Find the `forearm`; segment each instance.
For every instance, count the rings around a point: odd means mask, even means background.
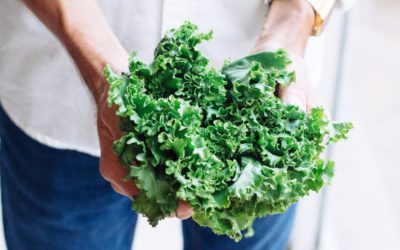
[[[66,48],[77,66],[96,101],[98,100],[104,88],[105,83],[102,74],[105,64],[109,63],[115,71],[120,71],[124,70],[127,64],[128,55],[126,51],[119,42],[103,16],[96,0],[87,0],[83,1],[73,0],[24,0],[25,3],[32,11],[58,38]]]
[[[299,55],[303,55],[307,41],[312,29],[314,22],[314,11],[311,6],[304,0],[273,0],[265,23],[255,46],[255,51],[259,51],[267,49],[271,47],[279,46]]]

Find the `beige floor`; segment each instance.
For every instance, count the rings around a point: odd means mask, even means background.
[[[392,250],[400,249],[400,107],[400,0],[360,0],[351,13],[350,27],[344,75],[344,84],[340,99],[339,120],[353,120],[355,128],[349,141],[339,144],[334,151],[334,156],[337,163],[337,176],[328,191],[328,201],[323,230],[322,250]],[[138,226],[134,247],[139,250],[158,249],[173,250],[182,248],[182,243],[179,221],[172,219],[164,221],[155,229],[150,228],[142,218]],[[300,237],[306,232],[311,234],[315,233],[307,227],[307,220],[312,221],[316,213],[302,213],[306,215],[300,229],[296,231],[298,241],[297,250],[311,250],[309,237]],[[318,199],[313,197],[306,201],[310,204]],[[4,249],[4,242],[0,237],[0,249]],[[332,91],[325,89],[324,93]]]

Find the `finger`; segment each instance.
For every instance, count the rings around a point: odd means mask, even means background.
[[[119,127],[119,123],[120,119],[116,116],[117,109],[118,109],[116,105],[114,105],[110,108],[108,107],[101,109],[99,119],[101,120],[100,124],[104,127],[103,128],[107,130],[113,140],[114,140],[121,137],[122,135],[122,131],[120,131]]]
[[[111,182],[110,184],[113,190],[118,193],[122,195],[126,196],[126,195],[122,188],[119,186]]]
[[[281,99],[287,104],[293,105],[297,106],[304,111],[306,111],[307,105],[307,98],[306,93],[303,89],[299,88],[297,88],[294,86],[289,86],[284,88],[280,88],[279,94]]]
[[[180,219],[184,220],[189,218],[193,215],[193,211],[192,209],[186,201],[180,201],[178,206],[177,213],[177,217]]]
[[[139,190],[133,182],[132,180],[124,180],[124,179],[126,175],[126,170],[120,165],[112,165],[114,166],[109,165],[107,166],[108,163],[102,163],[100,167],[100,172],[104,179],[105,179],[110,182],[113,187],[117,192],[130,198],[134,197],[135,196],[139,193]]]
[[[106,154],[102,154],[100,165],[100,172],[104,179],[108,181],[113,185],[118,187],[118,192],[122,194],[131,198],[139,193],[139,189],[134,184],[132,180],[124,180],[127,174],[127,170],[119,162],[118,157],[113,154],[109,144],[106,150],[111,153]]]
[[[314,93],[310,93],[307,97],[307,113],[310,113],[311,109],[317,107],[321,107],[322,105],[319,99]]]
[[[305,97],[295,94],[290,94],[283,99],[285,103],[296,106],[298,106],[301,110],[306,111],[306,102]]]
[[[325,116],[326,116],[327,120],[332,120],[331,113],[330,115],[330,110],[326,107],[328,107],[326,103],[321,101],[321,99],[316,97],[315,97],[309,101],[309,100],[307,101],[311,103],[309,104],[308,105],[308,113],[310,113],[312,109],[318,107],[323,108]]]
[[[132,199],[132,197],[137,195],[139,193],[139,189],[135,186],[132,180],[123,180],[127,174],[127,170],[120,163],[118,157],[114,154],[112,149],[113,141],[120,136],[121,132],[118,128],[119,119],[115,119],[116,117],[115,113],[117,108],[114,105],[113,108],[104,107],[100,109],[100,113],[98,116],[98,124],[99,134],[101,146],[101,152],[102,152],[100,164],[100,172],[104,179],[105,179],[111,183],[111,185],[115,191]]]
[[[139,194],[139,190],[133,182],[134,181],[128,180],[122,180],[120,181],[115,181],[109,182],[113,185],[114,185],[118,186],[121,194],[126,196],[131,199]]]
[[[129,180],[125,181],[125,180],[118,181],[112,180],[108,180],[110,183],[112,187],[116,192],[125,196],[126,196],[131,199],[136,196],[139,192],[139,190],[133,182]]]

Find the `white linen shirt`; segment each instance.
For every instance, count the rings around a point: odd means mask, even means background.
[[[0,0],[0,103],[13,122],[32,138],[46,145],[57,148],[75,150],[95,156],[100,154],[96,123],[96,111],[93,99],[64,48],[46,28],[19,0]],[[99,4],[116,35],[128,51],[138,51],[138,57],[149,64],[152,60],[154,48],[166,30],[180,26],[186,19],[199,26],[200,31],[214,30],[214,39],[201,45],[200,48],[210,60],[212,66],[220,67],[225,58],[237,59],[248,55],[258,36],[265,19],[267,5],[261,0],[153,0],[149,1],[137,0],[99,0]]]

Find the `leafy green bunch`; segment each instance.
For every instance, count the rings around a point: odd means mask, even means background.
[[[308,116],[296,106],[284,104],[275,94],[279,85],[287,85],[295,80],[295,73],[285,69],[290,62],[285,50],[255,54],[230,63],[226,62],[221,70],[207,67],[209,61],[196,47],[201,41],[212,39],[212,33],[196,33],[197,27],[186,21],[181,27],[167,32],[156,49],[153,63],[149,66],[138,60],[134,54],[130,57],[129,72],[117,75],[107,66],[104,72],[110,85],[109,103],[118,105],[117,114],[120,118],[120,126],[123,136],[115,142],[113,149],[128,172],[127,179],[133,181],[141,189],[133,204],[133,209],[147,217],[150,224],[154,226],[162,219],[176,211],[180,199],[187,201],[194,210],[193,218],[198,224],[210,227],[216,234],[225,234],[238,241],[242,236],[242,231],[247,229],[247,236],[252,234],[251,226],[255,218],[282,212],[311,191],[317,191],[332,179],[335,163],[321,159],[321,154],[328,144],[345,138],[352,125],[348,123],[334,123],[328,120],[322,108],[313,108]]]

